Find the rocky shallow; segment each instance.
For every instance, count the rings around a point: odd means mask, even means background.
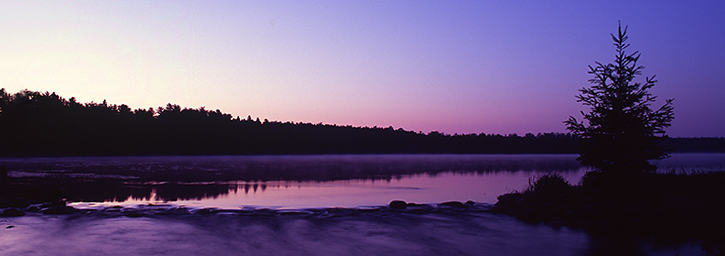
[[[561,255],[698,255],[702,252],[698,244],[676,242],[657,246],[636,237],[618,237],[590,235],[583,230],[544,224],[528,224],[502,214],[491,214],[493,205],[473,202],[446,202],[435,204],[422,204],[394,201],[388,205],[373,207],[288,209],[246,206],[235,209],[188,207],[172,204],[148,204],[128,206],[97,204],[53,202],[30,204],[24,207],[3,207],[0,212],[0,253],[38,255],[52,252],[56,255],[187,255],[210,254],[295,255],[533,255],[544,253]]]
[[[18,217],[28,215],[73,215],[119,216],[138,217],[157,215],[205,215],[216,214],[246,216],[286,216],[290,215],[301,216],[309,216],[322,218],[327,217],[352,216],[363,214],[386,213],[415,213],[419,214],[432,213],[449,213],[482,212],[490,211],[493,205],[469,201],[464,203],[455,201],[445,202],[438,204],[423,204],[409,203],[402,201],[393,201],[387,206],[348,208],[317,208],[295,209],[278,209],[272,208],[243,206],[238,209],[229,209],[198,207],[188,207],[172,204],[154,204],[138,205],[130,207],[123,207],[119,205],[87,204],[82,204],[75,207],[69,205],[62,201],[27,204],[18,203],[16,199],[16,203],[5,201],[0,203],[0,217]]]

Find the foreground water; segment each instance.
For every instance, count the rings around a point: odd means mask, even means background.
[[[7,255],[515,255],[701,255],[697,244],[661,244],[624,237],[587,235],[584,231],[540,225],[525,224],[506,216],[483,213],[453,214],[438,213],[418,214],[386,213],[364,214],[333,216],[240,216],[220,214],[208,215],[127,217],[89,216],[37,216],[0,219],[12,228],[0,230],[0,254]]]
[[[556,172],[575,184],[586,170],[578,166],[573,155],[493,155],[475,156],[284,156],[262,157],[128,157],[0,159],[0,164],[7,167],[11,180],[23,181],[4,184],[6,193],[53,194],[68,200],[74,207],[82,209],[105,209],[117,205],[136,210],[163,207],[198,209],[213,207],[223,209],[295,209],[339,207],[362,209],[384,205],[396,199],[425,204],[437,203],[451,200],[493,203],[499,194],[526,188],[531,177]],[[36,214],[18,218],[0,218],[0,255],[126,255],[133,254],[156,255],[194,255],[202,253],[212,255],[369,255],[373,254],[426,255],[702,255],[697,241],[663,241],[628,237],[624,234],[589,234],[580,230],[522,223],[512,218],[483,212],[429,212],[425,213],[370,211],[336,214],[239,214],[233,211],[210,214],[157,215],[145,214],[135,218],[128,215],[90,214],[55,216]],[[661,170],[690,170],[719,171],[725,166],[725,154],[676,154],[670,159],[659,163]]]

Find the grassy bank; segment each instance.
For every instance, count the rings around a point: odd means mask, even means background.
[[[525,191],[500,195],[493,211],[510,215],[527,222],[542,222],[585,229],[595,232],[605,232],[610,234],[637,235],[661,238],[699,240],[705,243],[712,242],[713,251],[722,252],[725,235],[725,172],[697,173],[673,173],[664,174],[652,174],[617,182],[612,181],[598,184],[571,185],[561,177],[556,175],[548,175],[531,182],[530,187]]]

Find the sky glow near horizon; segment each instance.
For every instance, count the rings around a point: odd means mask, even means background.
[[[564,120],[586,109],[575,101],[576,90],[590,85],[587,65],[613,62],[615,51],[609,34],[616,32],[618,20],[629,27],[630,49],[642,52],[640,64],[646,66],[641,77],[657,75],[658,83],[651,92],[660,97],[653,107],[658,107],[668,98],[675,98],[675,121],[667,131],[670,136],[698,137],[725,136],[725,113],[721,103],[725,90],[721,73],[725,65],[725,1],[616,1],[590,3],[579,1],[336,1],[9,1],[0,2],[0,86],[12,94],[23,89],[48,91],[83,102],[107,100],[110,104],[126,104],[135,109],[163,106],[170,102],[185,107],[215,109],[243,118],[249,116],[272,120],[360,126],[392,127],[424,132],[508,134],[513,133],[565,132]]]

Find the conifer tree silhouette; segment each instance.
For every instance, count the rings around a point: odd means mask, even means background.
[[[666,137],[665,128],[670,126],[674,116],[672,103],[673,99],[667,99],[662,107],[654,110],[650,106],[657,98],[648,91],[656,84],[655,76],[645,78],[644,83],[633,82],[645,67],[637,64],[640,57],[640,52],[627,53],[627,27],[622,28],[620,23],[617,35],[611,34],[616,50],[614,63],[604,64],[597,61],[594,67],[590,65],[588,73],[595,77],[589,80],[592,86],[580,89],[580,94],[576,96],[578,102],[590,107],[589,113],[582,112],[583,118],[587,122],[581,122],[572,116],[564,122],[569,130],[580,139],[579,151],[580,155],[578,159],[582,165],[593,167],[596,174],[618,177],[654,172],[657,168],[648,161],[669,157],[669,150],[659,142]]]

